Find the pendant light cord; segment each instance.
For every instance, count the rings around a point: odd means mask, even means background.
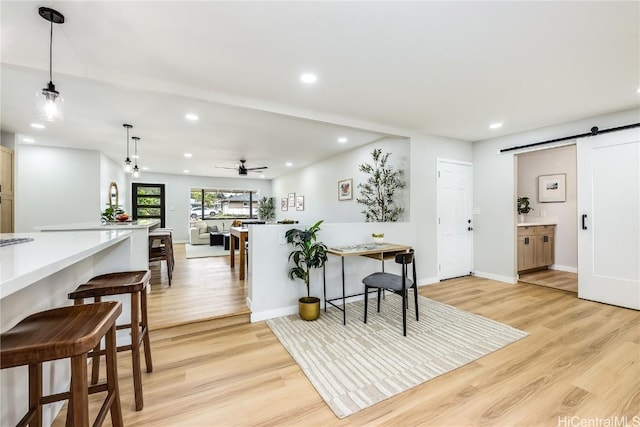
[[[53,21],[50,21],[50,82],[52,82],[52,35]]]

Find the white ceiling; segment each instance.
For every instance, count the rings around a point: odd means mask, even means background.
[[[36,139],[36,143],[101,150],[119,163],[125,156],[125,133],[121,123],[133,123],[132,135],[140,136],[140,164],[157,172],[220,176],[235,176],[235,172],[215,167],[234,166],[239,158],[247,158],[247,167],[268,165],[267,179],[287,172],[284,162],[291,161],[297,168],[389,135],[405,136],[418,132],[474,141],[640,106],[640,2],[268,2],[202,1],[186,2],[4,1],[0,2],[2,82],[2,129]],[[65,100],[65,120],[38,131],[28,127],[35,119],[35,93],[48,82],[49,25],[36,13],[39,5],[57,9],[66,16],[66,24],[54,26],[53,80]],[[318,74],[318,83],[303,85],[298,76],[308,71]],[[200,115],[198,123],[184,120],[187,111]],[[492,122],[505,122],[499,131],[487,128]],[[349,138],[348,144],[337,144],[339,135]],[[193,159],[184,159],[183,152],[193,152]]]

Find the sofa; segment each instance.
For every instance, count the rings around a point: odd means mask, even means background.
[[[218,227],[214,225],[210,226],[204,221],[201,220],[194,223],[190,229],[190,244],[194,245],[209,244],[210,242],[210,237],[209,232],[218,232]]]

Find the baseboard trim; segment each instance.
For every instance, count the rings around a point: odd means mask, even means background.
[[[475,276],[492,280],[494,280],[506,283],[513,284],[517,283],[517,277],[512,277],[493,274],[479,271],[475,271],[473,276]]]
[[[554,270],[567,272],[574,273],[578,274],[578,270],[577,267],[574,267],[559,265],[554,264],[550,266],[549,269]]]
[[[299,312],[299,307],[296,305],[292,306],[284,307],[272,310],[267,310],[259,312],[251,312],[251,323],[254,323],[274,318],[295,314]]]

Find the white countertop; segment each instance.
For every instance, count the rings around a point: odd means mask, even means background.
[[[140,220],[128,222],[109,222],[103,225],[100,221],[81,223],[66,224],[58,225],[41,226],[33,227],[39,231],[60,231],[83,230],[111,230],[134,229],[139,229],[148,228],[160,224],[160,219],[140,219]]]
[[[5,297],[98,252],[130,237],[132,231],[124,229],[117,230],[89,231],[62,231],[58,233],[10,233],[0,234],[1,239],[26,237],[35,239],[33,241],[0,247],[0,299]]]
[[[528,222],[520,223],[517,224],[518,227],[532,226],[551,225],[557,225],[557,221],[555,220],[549,219],[551,220],[546,220],[545,218],[541,218],[536,220]]]

